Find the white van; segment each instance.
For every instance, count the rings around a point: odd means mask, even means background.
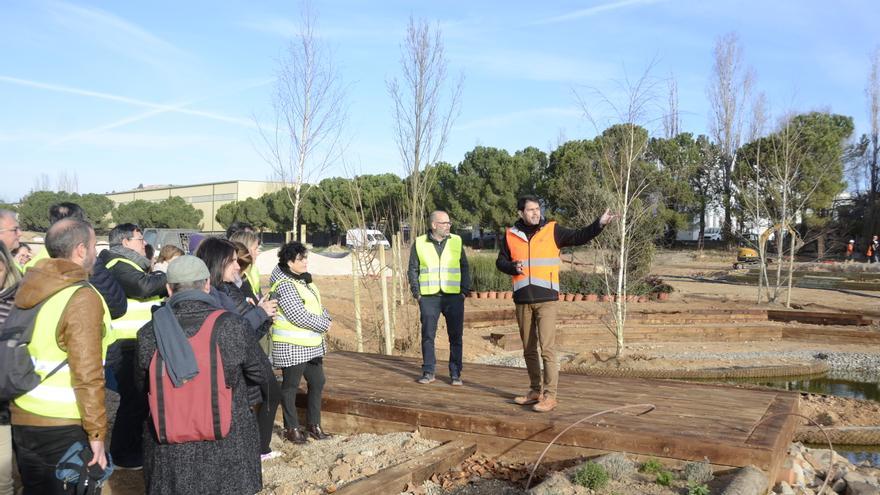
[[[722,240],[722,233],[720,227],[709,227],[704,229],[704,234],[703,239],[709,241],[718,241]]]
[[[380,231],[372,229],[349,229],[346,234],[346,246],[350,248],[358,248],[362,247],[373,248],[378,246],[382,246],[386,248],[390,248],[390,243]]]

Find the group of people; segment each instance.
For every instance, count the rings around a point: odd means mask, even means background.
[[[35,388],[0,406],[0,495],[12,493],[13,456],[25,493],[52,494],[73,493],[77,488],[56,478],[56,466],[67,450],[79,441],[90,450],[88,466],[143,469],[147,493],[255,493],[262,488],[261,461],[281,455],[269,447],[278,405],[283,406],[284,440],[299,444],[330,437],[321,427],[320,406],[324,382],[323,361],[331,318],[308,271],[308,251],[300,242],[282,245],[265,291],[256,264],[261,239],[248,224],[233,223],[224,238],[205,237],[190,256],[177,247],[162,246],[156,259],[147,256],[142,229],[131,223],[117,225],[109,232],[109,248],[97,254],[95,233],[78,204],[63,203],[50,207],[50,226],[45,237],[45,248],[23,264],[18,264],[9,250],[20,250],[21,229],[14,213],[0,209],[0,329],[10,313],[36,308],[33,336],[27,348],[41,381]],[[173,432],[194,419],[197,408],[207,407],[208,434],[195,433],[179,442]],[[300,425],[295,402],[298,385],[304,377],[307,384],[306,426]],[[109,433],[104,388],[119,392],[119,404]],[[183,397],[183,407],[172,408],[174,397]],[[281,368],[281,385],[276,378],[275,368]]]
[[[249,226],[235,222],[223,237],[202,238],[191,256],[178,247],[162,246],[155,261],[148,255],[142,229],[131,223],[118,224],[109,232],[109,248],[97,254],[95,233],[80,207],[70,202],[51,206],[44,249],[20,265],[9,250],[21,251],[21,230],[14,213],[0,209],[0,329],[10,312],[38,308],[33,337],[27,347],[41,381],[34,389],[0,406],[0,495],[12,493],[13,454],[26,493],[53,494],[71,493],[74,488],[55,478],[56,463],[74,442],[88,444],[90,466],[143,469],[147,493],[254,493],[262,489],[261,461],[280,455],[269,447],[278,405],[283,406],[284,440],[298,444],[330,437],[321,427],[321,397],[325,380],[323,366],[332,321],[308,270],[308,249],[298,241],[282,245],[265,291],[256,264],[261,239]],[[557,408],[558,369],[555,335],[561,248],[586,244],[616,217],[607,210],[589,226],[570,230],[544,218],[538,197],[522,196],[517,203],[519,219],[507,230],[496,261],[497,269],[511,276],[516,312],[529,379],[529,390],[512,401],[540,413]],[[449,214],[436,210],[430,214],[430,231],[414,240],[408,270],[409,285],[420,307],[422,364],[419,385],[436,382],[435,338],[440,314],[445,317],[449,343],[449,384],[462,387],[464,298],[470,290],[470,276],[461,238],[452,233]],[[119,402],[106,455],[105,440],[108,435],[105,387],[119,392]],[[295,401],[301,379],[307,382],[306,426],[300,426]],[[202,417],[191,410],[206,407]],[[281,369],[280,386],[274,369]]]
[[[868,245],[865,252],[866,257],[869,263],[875,263],[880,262],[880,238],[876,235],[874,235],[871,241]],[[854,261],[855,253],[855,240],[851,239],[846,246],[845,261],[850,262]]]
[[[511,276],[516,314],[530,385],[526,394],[512,398],[515,404],[529,406],[536,412],[550,412],[558,406],[557,395],[559,368],[555,345],[557,305],[559,291],[560,251],[563,247],[584,245],[600,234],[616,216],[607,210],[590,225],[579,229],[567,229],[543,217],[539,197],[524,194],[517,201],[518,219],[513,226],[507,229],[496,262],[497,269]],[[463,386],[462,372],[464,300],[470,289],[468,264],[460,236],[451,233],[451,223],[448,213],[437,210],[430,214],[430,231],[413,242],[408,268],[408,279],[412,294],[419,304],[421,325],[422,374],[416,381],[421,384],[435,383],[436,352],[434,343],[440,314],[444,315],[449,341],[449,383],[453,386]]]

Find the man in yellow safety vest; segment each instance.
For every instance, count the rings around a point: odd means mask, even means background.
[[[451,224],[449,216],[445,211],[433,211],[430,216],[431,229],[429,233],[418,237],[413,244],[408,267],[408,278],[412,294],[419,302],[421,324],[422,376],[417,381],[422,384],[434,382],[436,360],[434,342],[440,313],[445,316],[450,349],[449,360],[450,384],[457,386],[462,385],[461,374],[462,366],[464,298],[470,290],[470,279],[467,260],[460,235],[450,234]]]
[[[150,262],[145,256],[145,241],[141,230],[136,224],[126,223],[115,226],[109,233],[109,249],[100,253],[99,262],[104,264],[122,288],[127,298],[127,311],[124,316],[112,322],[117,343],[110,352],[114,359],[113,370],[117,383],[120,400],[114,423],[111,439],[110,451],[117,467],[124,469],[141,469],[143,462],[142,429],[149,409],[144,395],[135,386],[136,347],[138,330],[151,320],[153,307],[159,305],[162,298],[167,296],[166,275],[161,272],[150,273]]]
[[[26,273],[16,296],[15,307],[28,310],[44,302],[37,315],[32,339],[28,347],[36,371],[43,381],[37,387],[14,400],[10,407],[16,457],[25,493],[56,494],[69,493],[64,484],[55,477],[55,466],[74,441],[88,442],[93,454],[88,464],[106,468],[104,440],[107,433],[105,403],[103,359],[112,340],[109,311],[97,291],[87,283],[88,274],[96,258],[94,231],[87,222],[66,218],[51,226],[46,235],[46,248],[50,257],[41,261]]]

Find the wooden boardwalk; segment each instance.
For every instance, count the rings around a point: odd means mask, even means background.
[[[674,381],[560,375],[559,407],[551,413],[539,414],[510,402],[513,396],[526,392],[528,381],[526,370],[465,363],[463,388],[449,385],[445,362],[437,362],[438,380],[426,386],[414,382],[420,375],[420,359],[345,352],[333,352],[325,358],[326,383],[323,396],[322,421],[326,430],[351,433],[419,430],[424,437],[441,440],[472,439],[484,454],[533,461],[551,439],[573,422],[603,410],[631,404],[652,403],[657,409],[638,417],[636,411],[606,414],[568,430],[549,451],[548,459],[562,459],[613,451],[677,460],[709,460],[714,465],[736,467],[754,465],[775,475],[793,435],[797,419],[784,413],[797,412],[798,395],[790,392],[739,389],[732,387]],[[304,406],[304,395],[297,402]]]

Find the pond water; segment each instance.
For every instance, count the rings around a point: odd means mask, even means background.
[[[812,393],[880,402],[880,385],[876,382],[866,382],[844,377],[812,376],[808,377],[758,378],[727,380],[728,383],[746,383],[786,390]],[[880,465],[880,446],[838,445],[834,445],[835,451],[856,465],[867,460],[874,466]],[[827,445],[807,445],[812,448],[827,448]]]
[[[758,378],[739,380],[735,382],[756,384],[785,390],[805,392],[842,397],[870,400],[880,402],[880,384],[873,382],[863,382],[850,379],[824,376],[812,377]]]

